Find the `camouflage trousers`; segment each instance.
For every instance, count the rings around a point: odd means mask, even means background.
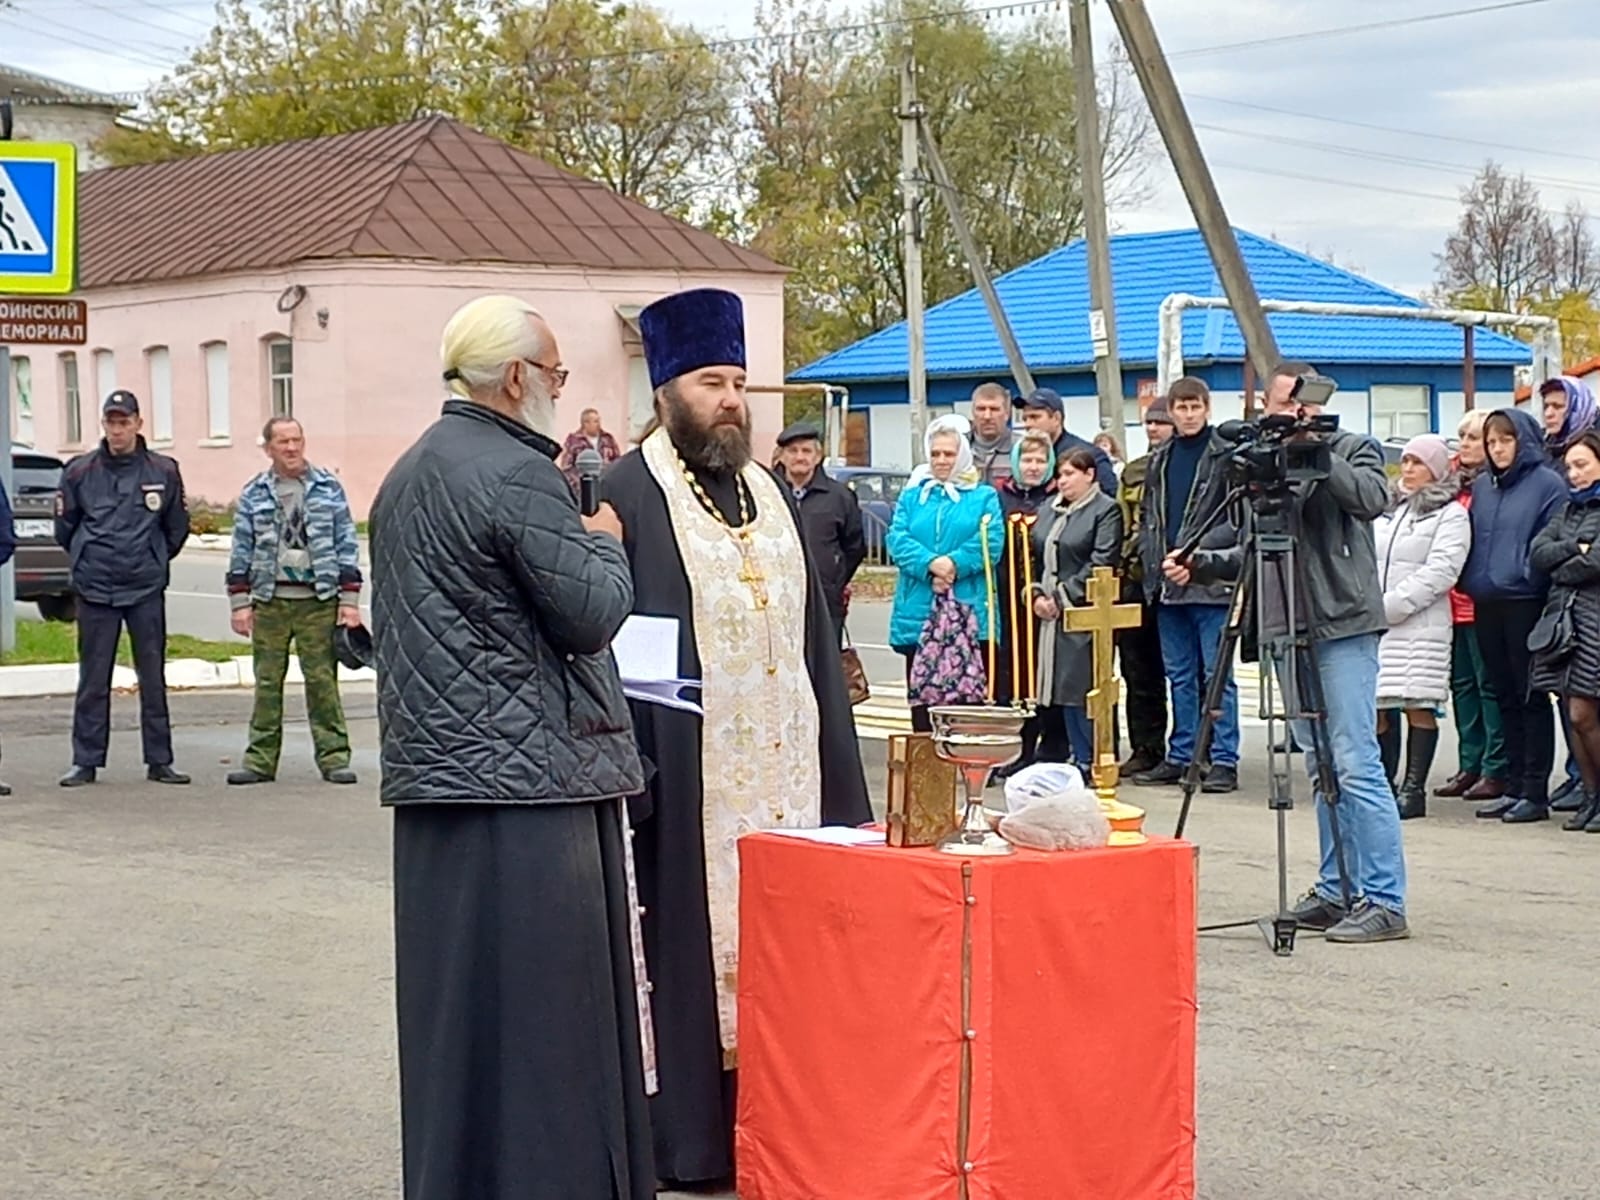
[[[334,644],[338,599],[276,599],[255,603],[252,643],[256,681],[249,742],[243,763],[244,768],[269,778],[275,777],[282,747],[283,693],[291,648],[298,654],[304,681],[305,700],[317,767],[324,772],[349,766],[351,754],[347,728],[339,692]]]

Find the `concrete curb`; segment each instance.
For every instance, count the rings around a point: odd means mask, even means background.
[[[253,657],[246,655],[221,663],[195,659],[169,660],[165,670],[166,684],[170,691],[254,687]],[[0,668],[0,698],[36,697],[75,694],[77,686],[78,663],[24,665]],[[112,686],[115,691],[132,693],[137,691],[137,677],[132,668],[119,665],[113,668]],[[351,671],[341,666],[339,671],[340,683],[372,682],[376,673],[369,669]],[[303,676],[297,656],[290,656],[287,683],[303,683]]]

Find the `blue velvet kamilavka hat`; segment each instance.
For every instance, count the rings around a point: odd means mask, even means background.
[[[639,313],[639,326],[653,390],[680,376],[710,366],[746,366],[744,315],[740,297],[722,289],[701,288],[670,295],[647,306]]]

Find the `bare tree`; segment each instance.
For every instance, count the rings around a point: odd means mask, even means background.
[[[1553,223],[1549,249],[1552,257],[1549,268],[1554,290],[1559,294],[1575,294],[1592,301],[1600,291],[1600,250],[1591,226],[1592,218],[1579,200],[1569,202],[1561,218]]]
[[[1554,284],[1556,235],[1541,205],[1538,190],[1523,174],[1511,175],[1491,160],[1462,193],[1463,208],[1456,230],[1447,238],[1444,251],[1437,256],[1439,292],[1450,300],[1501,310],[1514,310],[1549,292]]]

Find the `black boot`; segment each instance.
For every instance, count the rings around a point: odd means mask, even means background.
[[[1412,726],[1408,728],[1405,776],[1399,791],[1400,819],[1407,820],[1426,816],[1427,779],[1435,754],[1439,737],[1439,729]]]
[[[1385,777],[1393,793],[1396,788],[1401,749],[1400,713],[1390,710],[1386,729],[1379,733],[1378,738]]]

